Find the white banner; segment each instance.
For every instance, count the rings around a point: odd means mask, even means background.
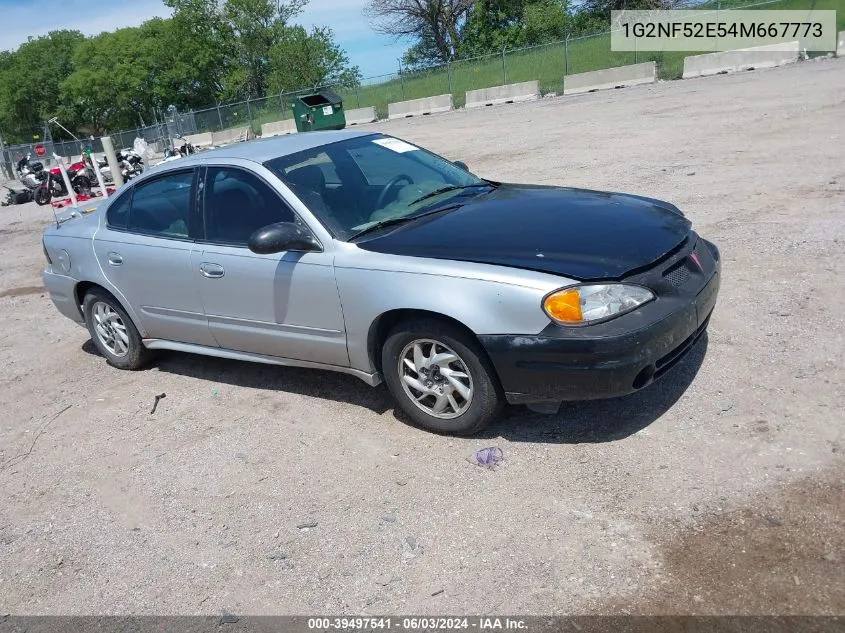
[[[724,10],[708,9],[704,10],[634,10],[612,11],[611,51],[677,51],[714,52],[740,49],[799,41],[799,50],[828,52],[836,50],[836,10]]]

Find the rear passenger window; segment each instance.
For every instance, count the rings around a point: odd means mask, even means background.
[[[170,174],[135,187],[129,218],[129,230],[140,233],[175,238],[187,238],[189,217],[192,199],[191,195],[194,172],[192,170]]]
[[[123,193],[110,203],[106,214],[107,224],[110,228],[122,229],[126,228],[132,194],[131,190]]]

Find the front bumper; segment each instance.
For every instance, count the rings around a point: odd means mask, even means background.
[[[509,402],[515,404],[594,399],[622,396],[643,388],[665,373],[691,348],[706,329],[718,295],[721,273],[719,253],[714,245],[698,238],[698,242],[689,245],[656,269],[627,280],[655,289],[657,298],[638,309],[605,323],[575,328],[551,325],[538,335],[488,335],[479,337],[494,365]],[[679,262],[684,266],[694,250],[701,262],[679,287],[667,280],[678,280],[668,272],[676,269]]]

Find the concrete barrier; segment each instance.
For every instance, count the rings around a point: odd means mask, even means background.
[[[262,137],[266,138],[274,136],[292,134],[297,132],[295,121],[292,119],[285,119],[283,120],[269,123],[262,125],[261,132]]]
[[[346,122],[348,126],[355,125],[359,125],[373,122],[377,120],[377,115],[374,107],[365,107],[356,109],[348,110],[345,113]]]
[[[531,101],[538,99],[540,95],[539,84],[538,80],[468,91],[466,95],[465,108],[472,108],[489,106],[508,103]]]
[[[799,57],[799,41],[784,43],[685,57],[683,75],[684,79],[696,77],[735,72],[752,69],[774,67],[797,62]]]
[[[212,133],[209,132],[203,133],[185,136],[184,139],[196,147],[207,147],[213,145]],[[173,142],[176,147],[180,146],[185,142],[180,139],[173,139]]]
[[[838,57],[845,57],[845,31],[838,32],[836,55]]]
[[[598,90],[652,83],[656,81],[656,62],[645,62],[643,63],[635,64],[563,76],[564,95],[584,93]]]
[[[436,96],[388,104],[388,119],[394,119],[426,115],[436,113],[449,111],[453,109],[453,102],[451,94],[445,94]]]
[[[213,145],[217,146],[230,144],[245,141],[254,138],[254,135],[250,127],[239,127],[237,128],[231,128],[212,133],[212,137]]]

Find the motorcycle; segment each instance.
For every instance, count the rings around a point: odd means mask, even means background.
[[[24,204],[32,200],[32,190],[28,188],[22,189],[14,189],[7,185],[3,185],[4,188],[8,190],[6,194],[6,198],[0,202],[0,206],[7,206],[20,204]]]
[[[34,162],[30,162],[31,154],[28,154],[19,160],[16,166],[17,178],[28,190],[32,191],[39,187],[47,179],[47,175],[44,170],[43,163],[39,161]]]
[[[34,192],[35,203],[42,206],[48,204],[54,196],[65,196],[69,193],[66,187],[59,167],[55,167],[48,170],[46,178]],[[81,195],[90,196],[92,187],[91,170],[82,159],[67,167],[68,178],[75,193]]]
[[[134,150],[130,149],[116,151],[116,155],[124,181],[127,181],[143,173],[145,168],[142,157]],[[111,173],[111,169],[107,161],[104,157],[97,162],[104,180],[110,182],[114,181]]]
[[[180,139],[186,141],[180,146],[176,148],[175,144],[173,149],[168,149],[165,151],[163,160],[159,161],[156,165],[162,164],[168,162],[197,153],[197,148],[185,139]]]

